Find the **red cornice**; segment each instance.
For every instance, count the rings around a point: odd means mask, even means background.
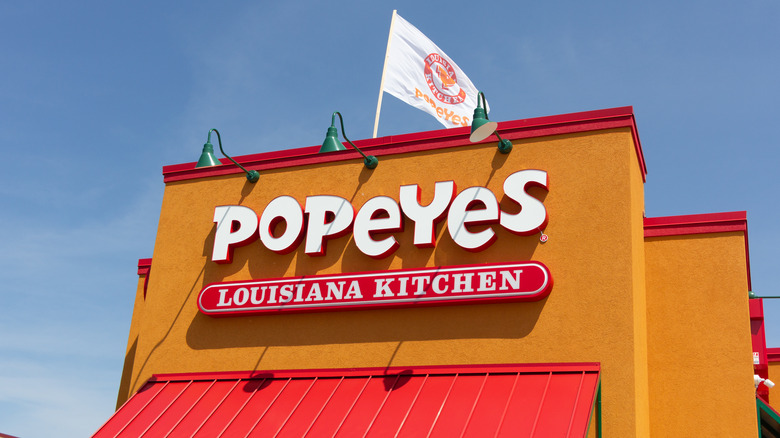
[[[503,138],[514,140],[626,127],[631,128],[643,180],[647,173],[632,106],[502,122],[498,124],[498,131]],[[468,139],[470,127],[462,127],[360,140],[353,142],[365,152],[379,157],[402,153],[471,145]],[[296,166],[359,159],[360,155],[355,150],[318,154],[319,146],[306,147],[234,157],[241,164],[248,169],[261,171]],[[195,169],[195,162],[163,166],[164,183],[239,173],[243,172],[227,159],[221,159],[222,165],[207,168]],[[491,137],[488,141],[498,141]]]
[[[645,237],[651,237],[696,234],[737,231],[741,231],[747,233],[747,227],[746,212],[742,211],[738,212],[731,212],[704,214],[689,215],[645,218],[644,223]]]
[[[768,362],[772,363],[776,362],[780,362],[780,348],[768,348],[766,349],[767,353],[767,356]]]
[[[644,218],[644,238],[652,237],[675,236],[701,234],[729,232],[740,232],[744,234],[747,271],[748,289],[752,290],[750,271],[748,236],[746,211],[728,212],[690,215]]]
[[[143,296],[145,301],[147,293],[149,279],[152,260],[151,258],[147,258],[143,259],[139,259],[138,264],[138,268],[137,275],[144,276]]]
[[[150,258],[147,258],[143,259],[139,259],[138,262],[138,268],[137,275],[147,275],[149,272],[151,265],[152,259]]]

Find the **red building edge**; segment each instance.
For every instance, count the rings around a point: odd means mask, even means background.
[[[619,128],[631,128],[642,177],[646,181],[647,172],[632,106],[615,108],[503,122],[499,122],[498,129],[503,139],[515,140]],[[379,157],[401,153],[433,150],[458,146],[469,146],[473,144],[468,139],[470,127],[462,127],[374,138],[354,141],[355,145],[362,149],[365,153]],[[353,160],[362,157],[353,149],[325,154],[318,154],[320,146],[305,147],[233,157],[239,163],[247,169],[260,171],[303,165]],[[229,175],[244,172],[226,158],[221,158],[222,165],[197,169],[194,162],[164,166],[162,172],[165,183],[201,178]],[[492,136],[484,142],[494,141]]]

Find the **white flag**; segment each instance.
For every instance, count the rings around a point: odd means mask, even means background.
[[[388,93],[405,102],[434,116],[447,128],[466,126],[470,126],[474,110],[477,105],[477,97],[478,91],[458,66],[437,46],[416,28],[398,15],[394,14],[390,38],[385,64],[386,76],[383,80],[383,91]]]

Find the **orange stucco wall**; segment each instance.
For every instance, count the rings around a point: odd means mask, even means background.
[[[757,430],[748,302],[744,234],[740,232],[648,238],[646,245],[647,264],[648,359],[651,414],[653,436],[679,436],[691,433],[696,425],[694,418],[706,418],[706,430],[717,431],[717,436],[754,436]]]
[[[770,361],[768,364],[768,378],[777,385],[780,381],[780,361]],[[780,394],[775,394],[770,388],[769,397],[769,401],[772,403],[773,407],[780,405],[777,400],[780,400]]]
[[[690,338],[701,343],[714,333],[727,338],[723,354],[708,367],[724,366],[732,384],[745,372],[734,359],[750,349],[746,292],[738,299],[736,289],[746,290],[744,264],[723,269],[707,266],[701,272],[693,263],[702,257],[744,260],[744,240],[739,254],[736,234],[695,240],[656,238],[645,241],[643,223],[644,199],[643,182],[631,128],[619,128],[517,140],[510,155],[498,154],[494,143],[384,155],[375,171],[365,169],[360,160],[312,164],[264,171],[257,185],[248,184],[242,174],[172,182],[166,184],[146,299],[138,293],[119,398],[120,404],[154,374],[216,371],[508,363],[600,362],[602,369],[602,422],[604,436],[650,436],[651,431],[672,431],[660,422],[672,408],[659,400],[678,393],[685,380],[675,374],[674,360],[680,357],[664,351],[663,345],[681,345],[668,321],[687,327],[677,313],[677,284],[685,285],[684,302],[710,297],[717,310],[703,319],[713,330]],[[488,248],[475,254],[462,249],[451,240],[443,222],[437,228],[437,247],[421,250],[412,245],[412,223],[407,221],[404,231],[395,234],[401,245],[391,256],[377,260],[362,255],[349,235],[329,241],[324,257],[310,257],[303,253],[303,246],[287,255],[274,254],[257,242],[234,249],[233,263],[220,265],[210,261],[214,234],[214,206],[244,204],[260,214],[269,201],[285,193],[304,203],[306,196],[328,194],[348,198],[357,211],[366,200],[382,194],[397,199],[400,184],[420,184],[423,204],[430,202],[435,181],[455,180],[459,191],[471,186],[489,187],[509,211],[512,207],[502,197],[505,177],[523,169],[547,170],[550,190],[532,189],[531,194],[543,201],[549,214],[548,243],[541,244],[537,236],[516,236],[494,226],[499,238]],[[197,295],[206,284],[223,281],[525,260],[542,261],[549,269],[555,282],[551,295],[539,302],[270,315],[213,319],[198,312]],[[684,404],[710,394],[716,400],[733,396],[741,404],[746,395],[737,390],[721,393],[688,385]],[[684,364],[698,363],[696,351],[683,352]],[[749,426],[734,419],[733,431]],[[747,376],[752,376],[748,359]]]
[[[139,328],[128,392],[134,392],[154,373],[231,370],[537,362],[602,362],[605,435],[646,435],[648,414],[641,397],[646,388],[642,263],[642,198],[642,182],[630,128],[609,130],[516,141],[511,155],[501,155],[492,144],[384,156],[376,170],[366,170],[360,161],[318,164],[264,172],[257,185],[251,185],[240,175],[177,182],[166,185],[144,312],[136,322]],[[454,180],[459,188],[486,186],[501,198],[503,179],[519,169],[547,170],[551,189],[532,192],[544,201],[551,220],[545,232],[551,237],[543,246],[536,236],[519,237],[497,228],[498,240],[483,252],[471,253],[456,246],[440,224],[436,248],[421,250],[411,245],[411,226],[397,236],[401,248],[391,256],[377,261],[360,254],[349,235],[329,242],[325,257],[309,257],[300,250],[280,257],[256,243],[235,249],[233,263],[221,266],[209,261],[214,234],[213,213],[216,205],[241,204],[260,212],[270,200],[285,193],[303,202],[308,195],[331,194],[349,199],[357,209],[372,196],[387,195],[397,199],[400,184],[420,184],[424,203],[429,202],[435,181]],[[507,260],[536,260],[547,264],[556,283],[550,296],[541,302],[282,315],[213,319],[199,313],[195,302],[199,290],[208,283],[243,279],[492,262]]]
[[[768,364],[769,379],[776,383],[780,381],[780,361],[770,361]]]

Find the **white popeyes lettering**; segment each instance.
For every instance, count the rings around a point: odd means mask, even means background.
[[[230,263],[232,260],[232,247],[248,243],[256,236],[255,232],[258,224],[258,220],[257,216],[253,210],[247,207],[239,206],[219,206],[215,208],[214,219],[213,219],[216,224],[216,228],[212,258],[213,261],[219,263]]]
[[[529,185],[548,189],[547,172],[540,170],[521,170],[508,176],[503,183],[504,195],[519,205],[519,212],[514,214],[501,211],[495,193],[484,187],[469,187],[455,197],[456,188],[453,181],[435,182],[433,200],[426,206],[420,206],[421,194],[419,185],[402,185],[399,190],[400,204],[388,196],[379,196],[369,199],[356,214],[354,208],[349,201],[339,196],[321,195],[306,197],[305,209],[291,196],[278,196],[267,205],[259,219],[252,209],[242,206],[219,206],[215,208],[214,219],[216,227],[212,256],[213,262],[230,264],[234,247],[246,244],[258,237],[269,250],[284,254],[296,249],[305,233],[305,253],[310,256],[325,255],[327,239],[339,237],[354,228],[354,241],[359,250],[370,257],[381,258],[393,253],[399,246],[398,240],[392,235],[380,240],[374,239],[374,234],[402,231],[404,220],[401,212],[414,223],[414,245],[420,248],[435,247],[436,224],[446,215],[448,232],[457,245],[470,251],[481,251],[493,243],[497,235],[491,225],[497,223],[514,234],[527,235],[539,232],[547,225],[547,212],[543,203],[526,192]],[[453,291],[467,291],[466,284],[470,279],[453,285]],[[279,299],[292,298],[292,289],[283,291],[279,290]],[[284,220],[286,227],[280,236],[274,236],[274,230]],[[277,301],[277,289],[271,289],[268,296],[268,303]],[[489,225],[481,231],[469,230],[469,226]],[[406,285],[405,281],[400,286],[399,295],[407,294]],[[416,295],[425,294],[418,282]],[[305,299],[300,295],[296,295],[296,301]],[[308,221],[304,220],[304,214],[308,215]]]
[[[271,201],[266,207],[261,215],[258,227],[259,236],[264,245],[271,251],[281,254],[285,254],[295,249],[303,232],[304,216],[300,204],[293,198],[289,196],[280,196]],[[274,229],[280,221],[284,221],[286,228],[281,236],[275,237],[273,234]]]
[[[472,232],[467,229],[466,225],[480,225],[497,223],[499,219],[499,209],[498,202],[494,194],[489,189],[482,187],[471,187],[462,191],[453,201],[448,214],[448,231],[453,240],[460,246],[470,251],[479,251],[490,245],[496,238],[495,232],[490,227],[478,232]],[[472,209],[481,203],[485,208]]]
[[[355,217],[353,231],[354,240],[357,247],[365,254],[373,258],[381,258],[387,256],[398,248],[399,244],[393,235],[378,241],[372,238],[371,234],[377,232],[389,232],[402,230],[403,224],[400,208],[394,199],[384,196],[378,196],[368,200],[359,211]],[[385,212],[388,217],[376,217],[380,212]]]
[[[424,207],[420,205],[421,195],[421,188],[417,185],[405,185],[400,187],[399,196],[401,207],[405,215],[415,222],[413,244],[420,248],[426,248],[435,246],[435,224],[443,218],[455,194],[456,188],[454,181],[445,181],[443,182],[436,182],[434,186],[434,197],[430,204]]]
[[[311,256],[320,256],[325,254],[325,237],[337,237],[348,231],[353,222],[355,215],[354,209],[348,200],[337,196],[325,195],[311,196],[306,198],[305,212],[308,214],[309,220],[306,238],[305,253]]]
[[[502,211],[500,215],[500,224],[509,231],[521,235],[527,235],[539,232],[547,225],[547,213],[543,203],[526,192],[526,186],[537,186],[546,189],[548,188],[547,173],[541,170],[526,170],[521,172],[516,172],[506,178],[503,187],[505,195],[521,205],[520,212],[513,215]]]

